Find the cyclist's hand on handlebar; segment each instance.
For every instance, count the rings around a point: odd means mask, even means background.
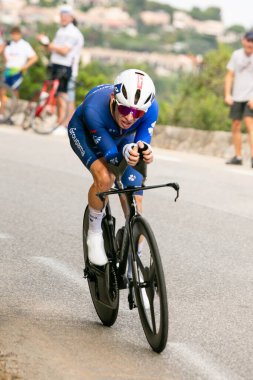
[[[140,155],[139,155],[138,151],[138,147],[136,143],[128,143],[130,144],[126,144],[123,148],[123,152],[122,150],[123,155],[126,160],[126,161],[130,166],[134,166],[138,163]]]
[[[148,164],[152,162],[153,160],[153,154],[151,146],[145,142],[139,141],[137,143],[138,148],[141,152],[143,159],[144,162]]]

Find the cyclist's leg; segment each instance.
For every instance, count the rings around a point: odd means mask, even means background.
[[[114,179],[110,172],[108,170],[105,161],[101,158],[101,154],[96,149],[89,135],[84,132],[79,120],[77,116],[74,115],[70,121],[68,129],[70,141],[72,148],[86,167],[91,173],[93,177],[93,183],[88,193],[89,213],[89,228],[87,236],[88,253],[89,259],[91,262],[97,265],[104,265],[108,261],[107,258],[104,247],[102,231],[102,221],[104,214],[104,203],[95,195],[99,192],[109,190],[113,183]]]

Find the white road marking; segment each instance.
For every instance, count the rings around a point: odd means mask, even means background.
[[[69,269],[69,267],[60,261],[56,259],[49,257],[37,256],[33,256],[33,259],[44,265],[48,267],[54,271],[60,273],[58,274],[64,275],[67,279],[71,281],[77,285],[82,287],[83,288],[85,283],[84,279],[81,277],[82,273],[80,270],[80,273],[73,270]]]
[[[13,237],[11,235],[6,233],[1,233],[0,231],[0,239],[10,239]]]
[[[188,368],[194,370],[197,375],[197,378],[208,380],[238,380],[242,379],[242,378],[221,366],[216,364],[208,354],[203,350],[200,352],[196,351],[193,347],[188,346],[187,344],[175,342],[171,342],[169,345],[172,357],[175,356],[175,360],[176,359],[182,362],[182,360],[184,365],[188,365]]]

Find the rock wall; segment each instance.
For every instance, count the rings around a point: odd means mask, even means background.
[[[176,150],[207,155],[227,158],[234,155],[234,151],[231,139],[231,133],[222,131],[206,131],[189,128],[157,125],[155,129],[152,141],[152,145],[158,147],[167,149]],[[247,134],[243,134],[243,159],[249,159],[250,155]]]

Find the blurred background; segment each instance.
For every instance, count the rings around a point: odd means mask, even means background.
[[[193,0],[189,1],[109,0],[72,0],[67,1],[47,0],[0,0],[0,36],[8,41],[10,29],[15,25],[21,25],[24,38],[30,42],[40,57],[39,63],[33,66],[25,76],[21,89],[21,98],[27,99],[40,87],[42,82],[47,76],[48,57],[46,51],[36,40],[35,36],[39,33],[45,33],[52,39],[59,25],[59,7],[64,3],[73,6],[79,29],[84,34],[85,41],[78,78],[84,85],[77,88],[77,105],[81,102],[84,96],[93,86],[103,83],[111,83],[117,73],[125,68],[134,67],[147,71],[155,81],[160,109],[159,124],[196,128],[204,130],[230,130],[230,121],[227,116],[228,110],[223,101],[223,83],[227,62],[233,50],[240,47],[240,40],[245,31],[250,29],[250,12],[243,5],[243,0],[237,5],[232,5],[227,1],[203,1]]]

